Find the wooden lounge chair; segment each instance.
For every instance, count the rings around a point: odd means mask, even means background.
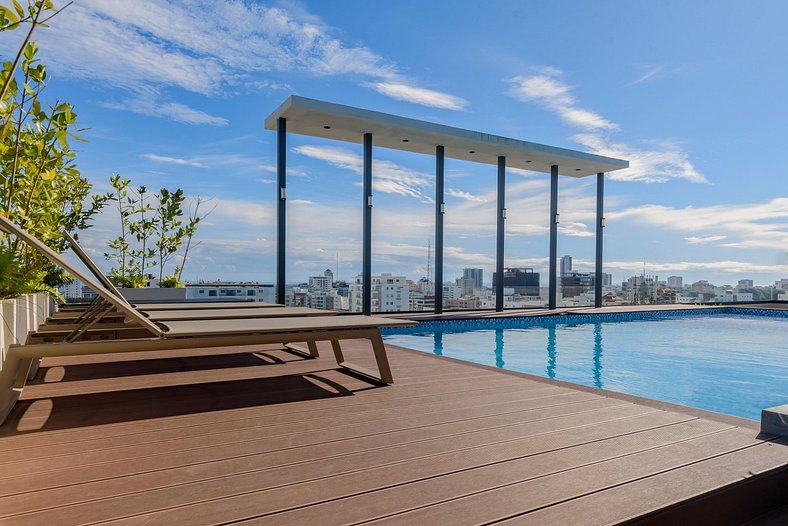
[[[0,229],[15,235],[48,259],[82,281],[101,296],[106,305],[97,309],[121,311],[135,325],[129,329],[90,332],[95,323],[89,323],[65,336],[57,332],[50,334],[46,332],[31,333],[23,345],[16,344],[9,347],[3,377],[8,378],[11,363],[16,362],[11,393],[0,393],[7,401],[0,400],[0,417],[4,418],[17,399],[27,380],[30,368],[34,361],[42,357],[63,356],[201,348],[236,345],[307,343],[309,354],[317,357],[317,341],[330,341],[338,366],[355,374],[386,384],[393,383],[393,378],[380,332],[380,327],[398,327],[415,325],[413,321],[356,315],[273,318],[200,320],[153,322],[132,306],[108,291],[37,239],[0,216]],[[374,371],[346,361],[339,342],[349,339],[366,339],[370,341],[378,369]]]

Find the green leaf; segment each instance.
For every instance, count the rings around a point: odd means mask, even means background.
[[[4,18],[2,26],[13,24],[19,23],[19,17],[8,8],[0,5],[0,17]]]
[[[24,10],[17,0],[12,0],[13,5],[15,10],[19,17],[20,18],[24,18],[25,14]]]

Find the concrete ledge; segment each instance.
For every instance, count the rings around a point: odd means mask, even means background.
[[[761,416],[761,432],[783,436],[788,436],[788,404],[777,406],[771,408],[763,409]]]

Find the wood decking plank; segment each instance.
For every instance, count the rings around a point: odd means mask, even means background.
[[[395,416],[356,422],[353,414],[342,420],[343,424],[338,423],[336,419],[307,426],[311,430],[295,429],[288,424],[249,429],[228,435],[222,432],[156,443],[156,452],[169,452],[187,449],[212,447],[231,441],[275,439],[285,440],[288,435],[296,437],[307,435],[310,439],[324,442],[425,426],[441,421],[467,420],[493,413],[504,413],[594,399],[594,394],[569,392],[489,404],[475,405],[434,413],[424,412],[406,420]],[[4,479],[25,473],[33,473],[86,465],[89,460],[78,455],[63,455],[41,459],[34,459],[14,464],[6,464],[3,475]],[[103,449],[91,452],[90,463],[101,463],[121,458],[129,460],[150,455],[151,444],[143,443]]]
[[[37,473],[29,473],[9,479],[0,480],[0,494],[10,495],[124,476],[135,473],[143,473],[228,459],[246,458],[252,455],[265,455],[271,467],[293,463],[292,458],[305,461],[438,438],[445,439],[451,436],[541,421],[560,420],[565,416],[574,415],[584,418],[586,413],[594,413],[593,418],[598,418],[598,412],[628,404],[617,400],[601,398],[556,406],[485,416],[470,420],[463,420],[378,434],[325,442],[304,441],[301,437],[289,437],[284,445],[250,440],[243,442],[233,442],[211,447],[153,454],[130,462],[124,458],[105,463],[82,466],[78,469],[49,470],[44,475]],[[634,405],[646,413],[651,409]]]
[[[272,513],[295,506],[299,506],[426,478],[476,467],[481,464],[496,464],[492,471],[499,471],[501,461],[527,456],[584,440],[593,440],[596,432],[596,437],[638,430],[653,426],[657,422],[667,425],[689,417],[664,413],[659,417],[649,415],[609,422],[590,430],[583,426],[508,442],[503,446],[496,444],[486,444],[474,449],[473,455],[465,450],[403,461],[391,466],[383,466],[301,483],[279,485],[278,473],[274,474],[265,471],[235,476],[207,482],[149,491],[140,494],[114,499],[112,503],[104,502],[62,507],[50,511],[51,515],[67,519],[72,516],[91,517],[91,520],[106,520],[127,514],[148,524],[219,523],[253,516],[259,513]],[[47,511],[26,516],[44,522],[48,519]],[[273,488],[264,492],[257,489],[268,484]],[[163,501],[167,503],[168,510],[160,513]],[[150,510],[142,517],[138,517],[143,510]]]
[[[263,517],[267,524],[278,520],[275,514],[291,509],[294,513],[281,516],[282,524],[310,524],[322,517],[329,522],[365,516],[363,505],[354,502],[358,499],[397,510],[408,509],[413,501],[418,501],[436,492],[456,496],[463,486],[454,486],[454,479],[458,477],[475,488],[478,483],[482,487],[507,475],[517,478],[522,470],[534,465],[534,459],[551,451],[562,451],[560,457],[565,458],[564,449],[578,443],[593,443],[618,435],[644,431],[658,422],[669,426],[683,417],[663,413],[655,420],[653,415],[635,417],[593,426],[583,427],[524,438],[501,445],[491,444],[476,448],[473,452],[459,451],[329,478],[261,491],[225,495],[218,499],[144,515],[144,520],[150,524],[199,521],[203,524],[258,517]],[[338,504],[331,509],[345,511],[327,515],[321,510],[315,515],[297,512],[307,510],[306,506],[332,502]],[[403,499],[388,496],[399,492],[398,488],[416,488]],[[427,522],[423,524],[452,524],[448,522]],[[205,519],[195,519],[201,514],[205,514]],[[346,499],[356,497],[352,502]]]
[[[227,409],[220,411],[176,415],[166,418],[147,418],[142,420],[23,433],[14,432],[11,420],[4,428],[7,434],[0,439],[4,449],[39,448],[57,444],[72,444],[86,440],[116,436],[131,436],[158,430],[195,426],[214,426],[238,420],[261,418],[271,415],[335,408],[350,410],[358,406],[398,400],[438,393],[451,396],[461,392],[474,392],[476,387],[484,389],[492,385],[499,385],[501,389],[508,389],[517,384],[515,378],[508,382],[489,374],[477,375],[472,371],[467,371],[460,376],[451,375],[426,381],[402,389],[389,386],[384,389],[367,390],[361,398],[357,393],[328,399],[302,400],[284,403]]]
[[[233,457],[195,463],[184,463],[179,467],[167,466],[170,456],[163,456],[146,472],[135,471],[112,479],[104,478],[93,484],[88,484],[82,479],[77,487],[73,478],[64,482],[51,473],[37,477],[52,485],[49,491],[36,490],[34,496],[28,492],[7,497],[0,497],[0,517],[131,493],[260,471],[267,471],[268,479],[278,485],[298,483],[318,478],[457,451],[472,449],[495,444],[504,445],[509,442],[529,437],[588,426],[592,432],[601,424],[643,415],[655,411],[637,405],[624,403],[596,410],[559,417],[538,419],[539,413],[521,417],[518,423],[497,428],[463,432],[429,439],[419,436],[417,440],[403,441],[401,436],[395,443],[385,434],[386,441],[378,441],[377,447],[363,449],[356,443],[350,451],[344,443],[321,444],[313,447]],[[123,465],[139,470],[137,462]],[[84,470],[65,470],[66,475]],[[25,481],[20,487],[26,487],[30,481]],[[105,476],[108,468],[101,466]]]
[[[761,443],[748,432],[735,428],[714,434],[714,440],[708,440],[704,437],[692,439],[561,472],[450,500],[443,503],[396,515],[369,523],[379,525],[412,524],[416,523],[433,524],[478,525],[503,519],[551,504],[573,499],[614,486],[627,483],[665,471],[677,469],[687,465],[754,446]]]
[[[0,462],[14,461],[23,449],[33,449],[25,453],[25,459],[39,458],[90,450],[96,448],[98,444],[105,447],[115,444],[127,444],[134,434],[138,434],[137,443],[146,442],[206,434],[219,433],[253,427],[268,426],[276,424],[303,422],[316,419],[326,419],[332,416],[345,417],[349,414],[364,416],[390,410],[403,408],[430,403],[437,393],[436,391],[425,393],[417,391],[412,396],[362,403],[358,400],[353,404],[332,404],[333,406],[297,411],[261,411],[265,406],[259,406],[254,414],[237,415],[233,420],[228,418],[213,420],[205,419],[178,426],[150,426],[150,430],[143,430],[136,433],[120,432],[113,434],[106,433],[94,438],[82,437],[81,441],[69,440],[66,436],[59,442],[48,442],[45,449],[39,444],[16,447],[11,451],[0,451]],[[545,385],[537,384],[536,389],[511,390],[506,383],[483,381],[462,392],[471,394],[478,400],[486,396],[505,396],[520,397],[527,393],[535,394],[549,392],[544,390]],[[0,438],[0,445],[5,442]]]
[[[0,523],[7,524],[78,524],[103,520],[121,524],[201,524],[232,521],[266,524],[349,524],[367,520],[376,523],[481,524],[499,520],[528,523],[567,523],[562,516],[587,517],[600,524],[640,517],[742,479],[747,473],[786,465],[788,445],[767,446],[747,424],[691,410],[664,411],[665,405],[518,375],[421,353],[388,348],[396,383],[383,389],[337,370],[329,345],[321,343],[321,358],[307,361],[273,346],[48,359],[10,422],[0,428]],[[365,367],[375,363],[366,340],[344,345],[347,357]]]
[[[731,484],[740,482],[772,468],[777,464],[788,464],[788,446],[767,442],[723,456],[716,457],[599,492],[511,519],[501,523],[509,526],[555,524],[587,526],[624,522]],[[639,504],[636,510],[626,504],[635,501]],[[715,525],[721,523],[714,518]]]

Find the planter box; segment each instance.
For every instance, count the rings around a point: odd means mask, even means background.
[[[54,304],[46,293],[27,295],[5,300],[0,300],[0,424],[2,423],[18,399],[20,392],[13,388],[19,365],[19,359],[8,351],[11,345],[26,343],[29,332],[36,330],[50,315],[54,308]],[[36,361],[30,371],[30,375],[34,375],[38,365]]]

